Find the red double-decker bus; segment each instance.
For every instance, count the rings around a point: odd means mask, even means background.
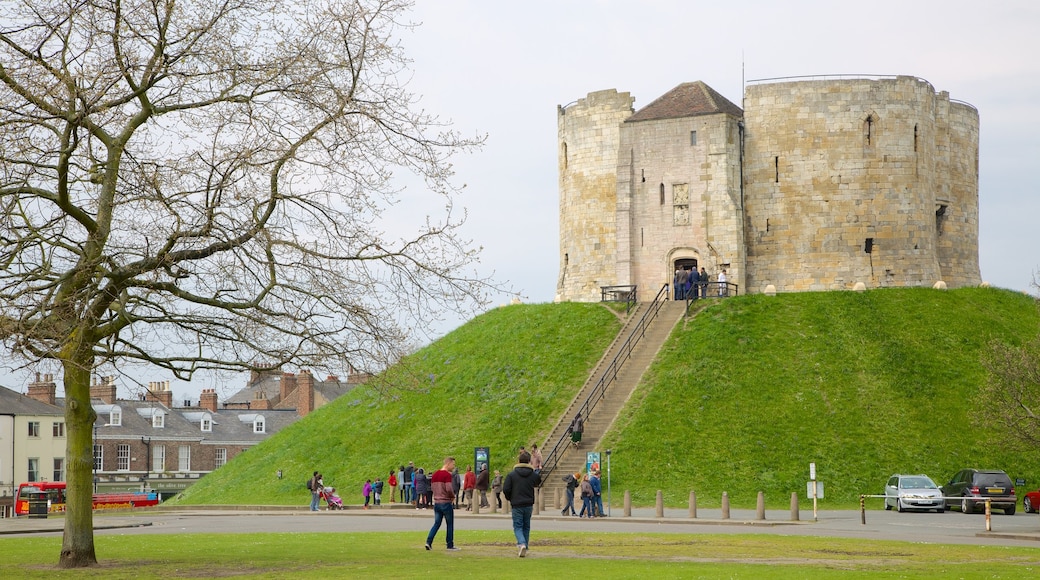
[[[65,512],[66,482],[30,482],[20,484],[15,499],[15,516],[28,515],[30,511],[29,504],[29,494],[47,493],[48,501],[48,513]],[[158,505],[159,501],[158,493],[153,492],[127,492],[123,493],[99,493],[92,496],[93,510],[142,507]]]

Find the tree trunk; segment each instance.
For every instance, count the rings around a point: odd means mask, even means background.
[[[96,565],[92,517],[93,469],[93,428],[96,415],[90,403],[91,360],[64,360],[65,414],[67,433],[66,470],[67,489],[65,523],[62,547],[59,563],[60,568],[78,568]]]

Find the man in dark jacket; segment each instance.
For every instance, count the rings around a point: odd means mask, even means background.
[[[486,463],[480,466],[480,472],[476,478],[476,489],[479,493],[479,504],[482,509],[490,506],[487,500],[486,493],[489,488],[489,483],[490,481]]]
[[[536,489],[540,482],[540,477],[530,463],[531,457],[528,452],[522,451],[518,458],[518,463],[510,473],[506,476],[503,487],[503,492],[506,498],[510,502],[512,509],[513,530],[516,537],[520,558],[525,557],[528,549],[531,517],[535,500]]]

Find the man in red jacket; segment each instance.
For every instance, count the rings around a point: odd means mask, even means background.
[[[453,522],[454,510],[453,501],[455,496],[452,486],[452,472],[455,468],[455,459],[447,456],[441,469],[434,472],[431,478],[431,483],[434,506],[435,520],[434,524],[430,530],[424,548],[429,551],[443,520],[446,521],[447,530],[446,535],[447,550],[452,551],[460,550],[454,544],[454,527]]]

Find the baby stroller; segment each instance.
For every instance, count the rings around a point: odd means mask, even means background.
[[[335,487],[324,487],[321,493],[322,497],[326,501],[328,510],[340,510],[344,509],[342,499],[335,492]]]

